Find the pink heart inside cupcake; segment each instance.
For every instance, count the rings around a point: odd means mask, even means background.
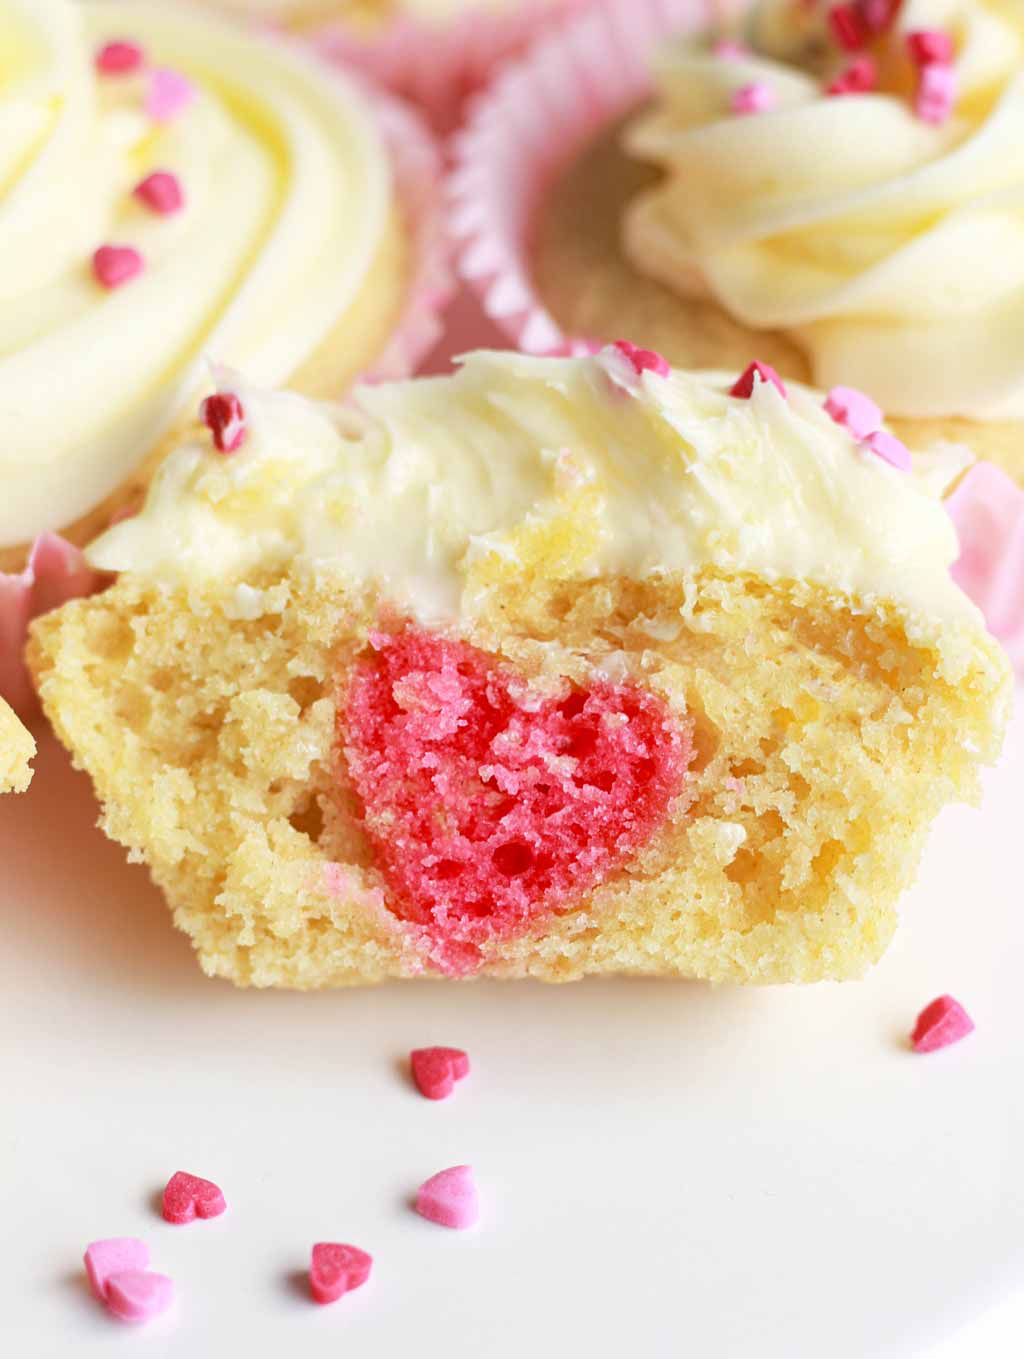
[[[691,749],[689,737],[660,697],[635,685],[602,681],[538,703],[514,672],[477,648],[412,629],[371,639],[377,655],[358,664],[350,689],[342,736],[350,775],[364,806],[366,826],[396,914],[426,927],[435,944],[434,959],[448,971],[469,970],[482,942],[523,932],[539,914],[566,906],[572,896],[594,887],[652,835],[683,786]]]

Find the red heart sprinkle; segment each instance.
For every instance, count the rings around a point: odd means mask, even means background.
[[[470,1067],[468,1055],[462,1050],[444,1047],[432,1047],[412,1051],[410,1059],[413,1078],[422,1095],[431,1100],[441,1100],[451,1095],[456,1081],[460,1081],[468,1075]]]
[[[223,1213],[227,1206],[222,1191],[215,1183],[180,1170],[172,1176],[164,1190],[162,1204],[163,1217],[168,1222],[179,1224],[191,1222],[197,1217],[205,1219],[216,1217]]]
[[[563,908],[600,882],[658,830],[683,785],[691,751],[689,733],[659,696],[637,685],[599,680],[540,702],[513,671],[480,649],[409,627],[400,633],[371,638],[377,655],[356,665],[341,723],[349,774],[364,807],[366,828],[395,913],[421,927],[434,963],[450,974],[470,971],[478,963],[481,944],[525,932],[541,914]]]
[[[785,386],[777,371],[770,365],[759,361],[751,362],[731,388],[729,394],[740,399],[751,399],[756,382],[773,385],[784,399],[788,396]]]
[[[616,340],[611,347],[628,360],[637,376],[641,376],[644,371],[650,371],[661,377],[668,377],[671,371],[669,363],[662,355],[655,351],[639,347],[626,340]]]
[[[115,40],[104,45],[96,53],[95,64],[98,71],[105,75],[114,75],[131,74],[141,69],[145,60],[144,50],[137,44],[127,40]]]
[[[372,1269],[372,1257],[360,1248],[347,1244],[322,1242],[313,1245],[309,1272],[311,1295],[317,1303],[326,1304],[336,1301],[346,1293],[363,1285],[369,1277]]]
[[[155,171],[140,181],[133,191],[134,197],[155,213],[166,216],[176,214],[184,205],[184,195],[180,181],[176,175],[167,171]]]
[[[936,1051],[959,1041],[973,1032],[975,1026],[973,1021],[958,1001],[950,995],[942,995],[925,1007],[918,1016],[911,1038],[911,1044],[917,1053],[927,1053]]]
[[[93,277],[105,288],[111,290],[118,288],[141,274],[144,268],[144,258],[134,247],[105,244],[96,250],[92,258]]]
[[[200,417],[210,430],[217,450],[226,453],[236,451],[244,442],[247,432],[244,408],[237,394],[229,392],[218,392],[204,399],[200,407]]]

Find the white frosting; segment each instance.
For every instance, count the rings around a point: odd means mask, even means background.
[[[681,44],[662,54],[655,111],[640,118],[627,135],[631,151],[665,169],[665,181],[634,204],[625,227],[633,263],[685,295],[709,295],[747,326],[787,331],[807,351],[816,385],[852,384],[869,392],[891,415],[1024,418],[1024,4],[1019,0],[905,0],[891,40],[878,49],[884,93],[826,98],[822,84],[848,57],[824,42],[825,6],[776,0],[758,8],[750,26],[756,52],[741,61],[717,59],[706,47]],[[945,28],[956,41],[957,104],[951,121],[938,127],[919,120],[913,112],[913,74],[904,44],[908,30]],[[776,110],[748,117],[730,114],[730,95],[755,80],[771,85],[779,99]]]
[[[144,513],[109,530],[87,552],[93,567],[189,581],[242,579],[257,568],[302,557],[324,574],[376,585],[392,604],[431,624],[472,612],[479,590],[525,570],[550,578],[585,579],[610,572],[641,578],[708,567],[778,579],[808,578],[862,599],[885,598],[903,605],[927,629],[952,616],[978,615],[948,576],[959,549],[951,522],[937,499],[938,488],[964,466],[961,454],[922,458],[914,474],[902,474],[859,446],[823,411],[819,395],[794,387],[787,402],[769,385],[757,384],[751,401],[728,397],[723,377],[635,375],[622,358],[542,359],[482,352],[469,356],[455,376],[362,388],[354,409],[328,408],[289,394],[266,394],[235,383],[249,417],[249,436],[236,455],[217,455],[205,437],[172,453],[152,485]]]
[[[364,102],[339,79],[273,41],[254,38],[233,24],[184,7],[112,0],[0,0],[0,383],[0,546],[15,544],[75,520],[115,490],[201,385],[203,353],[243,366],[259,383],[282,384],[310,356],[352,303],[387,230],[393,203],[388,162]],[[142,112],[145,76],[98,77],[93,54],[106,40],[125,37],[138,41],[155,64],[181,70],[196,86],[197,98],[172,122],[154,124]],[[143,275],[109,293],[91,277],[91,252],[107,241],[136,247],[146,259]],[[155,168],[177,172],[186,196],[185,210],[167,218],[148,212],[131,197],[134,184]]]

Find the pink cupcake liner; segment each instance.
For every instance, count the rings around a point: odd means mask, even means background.
[[[521,59],[507,66],[472,108],[465,128],[451,141],[452,168],[448,178],[449,226],[456,243],[458,273],[478,294],[485,311],[521,350],[538,354],[557,350],[570,340],[534,292],[528,253],[533,216],[551,179],[600,132],[649,97],[653,91],[651,61],[656,48],[674,34],[713,30],[743,7],[740,0],[605,0],[538,40]]]
[[[380,34],[360,35],[341,23],[332,23],[310,34],[310,40],[322,57],[364,70],[375,82],[412,102],[422,111],[435,131],[445,136],[458,126],[466,101],[487,84],[502,62],[523,51],[539,33],[544,32],[587,4],[586,0],[512,0],[506,13],[472,8],[441,28],[408,16],[398,16]]]
[[[952,571],[959,585],[981,610],[991,633],[1004,645],[1019,678],[1024,679],[1024,491],[995,465],[982,461],[973,467],[946,503],[960,539],[961,555]]]
[[[371,103],[393,165],[397,197],[412,238],[414,261],[403,311],[385,348],[363,380],[369,381],[392,380],[409,376],[443,333],[441,315],[454,290],[445,220],[441,151],[420,118],[400,101],[380,91],[356,73],[351,76]],[[17,573],[0,573],[0,693],[21,716],[33,717],[38,707],[23,656],[30,620],[70,600],[97,591],[105,578],[88,569],[80,550],[55,533],[44,533],[34,540],[25,569]]]
[[[80,550],[56,534],[44,533],[36,539],[31,549],[25,569],[19,573],[0,573],[0,693],[21,717],[31,717],[36,710],[35,695],[23,658],[28,625],[31,619],[74,598],[89,594],[99,588],[101,577],[87,566]]]
[[[405,306],[389,342],[366,377],[373,381],[398,379],[410,375],[443,333],[442,315],[455,290],[447,225],[441,149],[417,114],[398,99],[373,87],[365,78],[356,82],[371,105],[392,161],[397,197],[412,238],[414,261]]]

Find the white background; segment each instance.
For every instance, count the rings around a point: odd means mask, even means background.
[[[1024,1104],[1022,1070],[1024,924],[1019,873],[1024,720],[989,783],[985,814],[955,808],[941,819],[894,948],[863,984],[755,991],[663,982],[589,982],[574,986],[414,984],[312,995],[241,992],[203,978],[147,877],[92,827],[97,813],[87,786],[50,739],[43,742],[32,792],[0,804],[2,946],[0,1331],[16,1359],[143,1352],[151,1356],[328,1356],[515,1359],[564,1355],[776,1359],[1020,1359],[1024,1334]],[[89,1296],[79,1262],[90,1238],[139,1234],[179,1290],[174,1311],[140,1331],[114,1323]],[[481,1225],[469,1233],[446,1232],[411,1213],[409,1195],[433,1171],[465,1160],[475,1165],[484,1200]],[[330,1308],[309,1303],[301,1274],[316,1239],[350,1240],[375,1254],[375,1275],[364,1289]],[[181,1228],[162,1223],[154,1205],[161,1184],[179,1167],[218,1180],[230,1203],[224,1218]],[[948,989],[973,1012],[979,1031],[958,1047],[924,1058],[907,1051],[906,1035],[920,1006]],[[402,1064],[408,1049],[435,1042],[468,1048],[474,1074],[441,1106],[418,1098]]]

